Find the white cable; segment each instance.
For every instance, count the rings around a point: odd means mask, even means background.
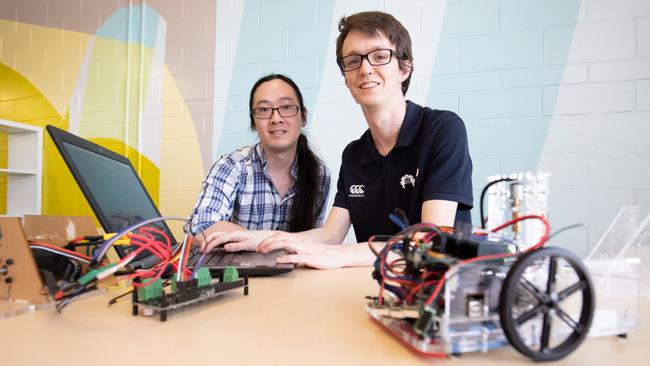
[[[119,270],[123,268],[131,261],[135,258],[135,254],[130,254],[129,256],[125,257],[123,261],[114,266],[107,269],[98,274],[96,277],[97,280],[101,280],[113,274]]]
[[[85,259],[65,252],[58,251],[54,249],[42,246],[40,246],[36,244],[32,244],[31,246],[30,244],[30,249],[38,249],[46,251],[77,260],[87,263],[91,262]]]

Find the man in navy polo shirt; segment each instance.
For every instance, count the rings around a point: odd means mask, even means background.
[[[337,62],[345,79],[345,83],[355,100],[361,107],[369,128],[359,139],[350,143],[343,152],[334,205],[323,227],[293,234],[277,232],[269,236],[268,232],[235,232],[208,238],[211,247],[225,243],[225,249],[231,251],[257,248],[261,253],[283,248],[294,253],[282,257],[277,261],[287,263],[299,263],[318,268],[371,265],[375,258],[366,245],[340,245],[352,223],[358,242],[365,242],[373,234],[396,234],[401,229],[387,218],[397,207],[406,213],[410,223],[426,222],[452,227],[460,222],[470,222],[470,211],[472,204],[471,162],[464,123],[455,113],[422,107],[405,99],[413,69],[411,41],[408,32],[393,16],[380,12],[362,12],[340,19],[337,43]]]
[[[393,148],[384,156],[376,148],[371,130],[366,131],[360,139],[349,144],[344,150],[334,207],[349,210],[358,243],[367,241],[370,236],[378,234],[392,235],[399,231],[399,227],[388,218],[398,207],[407,214],[410,223],[433,222],[443,226],[453,226],[459,222],[471,222],[470,211],[472,205],[471,162],[467,148],[467,140],[463,122],[454,112],[434,110],[407,101],[405,117]]]

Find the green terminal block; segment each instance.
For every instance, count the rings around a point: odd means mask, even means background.
[[[197,272],[196,277],[198,281],[198,287],[200,288],[211,285],[212,281],[212,278],[209,269],[204,267],[205,268],[200,268]]]
[[[151,284],[147,286],[138,288],[137,291],[138,301],[145,301],[159,298],[163,296],[163,288],[161,279],[159,278]]]
[[[223,278],[223,283],[235,282],[239,279],[238,272],[236,268],[232,266],[228,266],[224,269]]]

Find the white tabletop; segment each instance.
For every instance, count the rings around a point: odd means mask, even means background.
[[[425,364],[448,365],[529,365],[534,363],[509,347],[482,353],[464,354],[461,358],[438,359],[424,358],[413,353],[369,319],[364,310],[367,295],[376,295],[377,286],[371,277],[371,268],[352,268],[326,271],[302,269],[281,276],[250,279],[250,296],[244,296],[242,290],[236,290],[211,303],[170,314],[166,322],[160,322],[158,317],[131,316],[130,296],[109,308],[106,302],[118,293],[109,293],[80,300],[70,305],[59,314],[52,308],[0,320],[0,365],[115,365],[128,361],[159,365],[227,364],[240,365],[410,365]],[[611,337],[587,339],[574,353],[553,365],[646,365],[650,351],[650,327],[644,323],[641,329],[625,339]],[[650,301],[641,303],[645,318],[650,312]]]

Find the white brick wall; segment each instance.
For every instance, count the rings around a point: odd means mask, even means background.
[[[589,78],[591,82],[610,81],[631,80],[646,79],[650,79],[650,58],[637,58],[629,60],[593,63],[589,64]]]
[[[635,107],[635,102],[634,98],[635,92],[634,82],[626,81],[621,82],[594,83],[574,85],[564,85],[559,88],[559,96],[558,93],[558,87],[544,87],[544,113],[550,115],[580,114],[589,113],[616,112],[632,111]]]
[[[425,0],[403,1],[395,0],[351,2],[335,1],[330,23],[330,44],[325,56],[318,54],[320,48],[305,37],[316,18],[322,22],[322,14],[314,13],[315,1],[291,1],[286,4],[297,6],[305,17],[271,24],[274,12],[262,11],[257,19],[244,19],[241,26],[262,28],[276,46],[257,59],[251,52],[250,63],[225,66],[216,73],[243,73],[255,78],[288,63],[306,94],[318,96],[309,124],[309,137],[337,177],[341,149],[348,141],[358,138],[366,127],[358,106],[353,102],[333,61],[337,21],[341,16],[364,10],[383,10],[393,13],[410,30],[414,48],[415,70],[407,97],[417,102],[458,112],[467,124],[475,169],[475,187],[478,193],[485,176],[530,166],[551,171],[551,220],[555,228],[581,221],[586,226],[565,234],[563,243],[582,254],[588,252],[621,204],[648,204],[650,200],[647,139],[639,137],[650,135],[648,127],[650,104],[650,0],[477,0],[465,1]],[[248,85],[241,85],[232,90],[216,85],[215,95],[235,101],[233,110],[246,108]],[[271,3],[261,1],[262,10]],[[542,149],[536,148],[537,140],[543,143]]]
[[[650,17],[643,17],[645,18],[638,19],[636,23],[637,27],[636,33],[638,42],[637,40],[638,57],[650,57]]]
[[[587,4],[588,18],[591,21],[609,20],[627,18],[635,18],[645,16],[650,16],[650,2],[646,0],[588,0]]]
[[[650,110],[650,80],[641,80],[636,82],[636,106],[637,110],[642,111],[646,111]]]

